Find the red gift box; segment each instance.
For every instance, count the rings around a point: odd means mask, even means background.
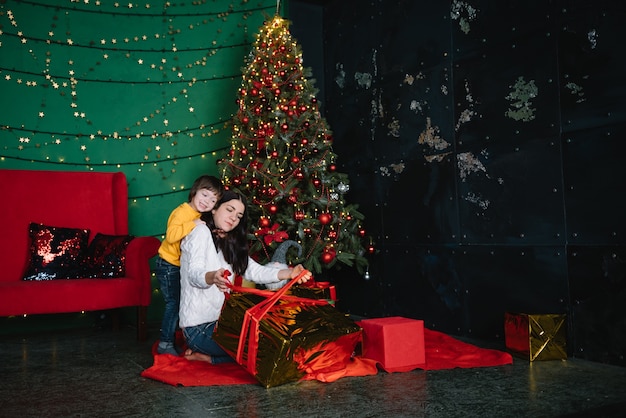
[[[356,323],[363,328],[362,357],[377,360],[386,372],[403,372],[411,370],[425,364],[424,325],[423,321],[397,316],[393,317],[366,319]]]

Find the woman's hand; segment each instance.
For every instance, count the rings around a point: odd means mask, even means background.
[[[299,284],[303,283],[307,281],[312,277],[312,273],[309,271],[305,270],[303,266],[301,264],[297,264],[292,270],[291,268],[291,272],[290,276],[292,279],[296,277],[304,271],[306,271],[306,273],[302,275],[298,281],[296,282]]]
[[[221,268],[216,271],[210,272],[205,273],[205,280],[207,284],[211,285],[215,285],[220,291],[224,292],[228,292],[230,288],[230,281],[228,278],[231,274],[229,270]]]

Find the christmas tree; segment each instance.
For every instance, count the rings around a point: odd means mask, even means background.
[[[249,209],[249,232],[251,256],[262,264],[268,263],[279,244],[286,240],[298,243],[286,252],[286,264],[301,263],[312,272],[318,273],[334,267],[353,266],[361,273],[366,271],[368,263],[365,254],[373,251],[371,243],[365,250],[366,232],[362,225],[363,216],[358,210],[358,205],[346,203],[345,196],[349,189],[348,176],[337,171],[337,156],[332,149],[332,133],[325,119],[321,116],[310,69],[303,67],[301,49],[289,32],[289,21],[276,16],[264,23],[257,36],[250,54],[245,60],[241,86],[238,91],[238,110],[232,121],[232,144],[227,157],[219,162],[224,184],[231,189],[239,191],[247,197]]]

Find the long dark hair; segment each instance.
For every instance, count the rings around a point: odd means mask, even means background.
[[[243,275],[248,266],[248,261],[249,251],[247,235],[247,224],[248,220],[247,209],[247,202],[245,197],[237,192],[229,190],[224,190],[221,198],[215,205],[214,210],[218,209],[222,204],[234,199],[241,201],[244,207],[244,213],[239,223],[233,230],[226,233],[222,233],[223,237],[219,235],[211,212],[202,213],[202,219],[212,232],[213,240],[218,251],[222,251],[225,261],[231,265],[235,275]]]

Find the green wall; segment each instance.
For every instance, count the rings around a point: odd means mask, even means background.
[[[0,3],[0,84],[2,93],[0,97],[0,168],[19,168],[43,170],[102,171],[123,171],[129,182],[129,220],[131,234],[162,237],[169,212],[187,197],[188,189],[195,178],[202,174],[217,174],[216,160],[223,156],[230,142],[230,130],[225,124],[236,109],[236,92],[241,80],[241,67],[257,31],[265,18],[276,13],[276,1],[263,0],[236,3],[220,0],[189,2],[158,1],[149,3],[77,2],[57,0],[49,3],[8,1]]]

